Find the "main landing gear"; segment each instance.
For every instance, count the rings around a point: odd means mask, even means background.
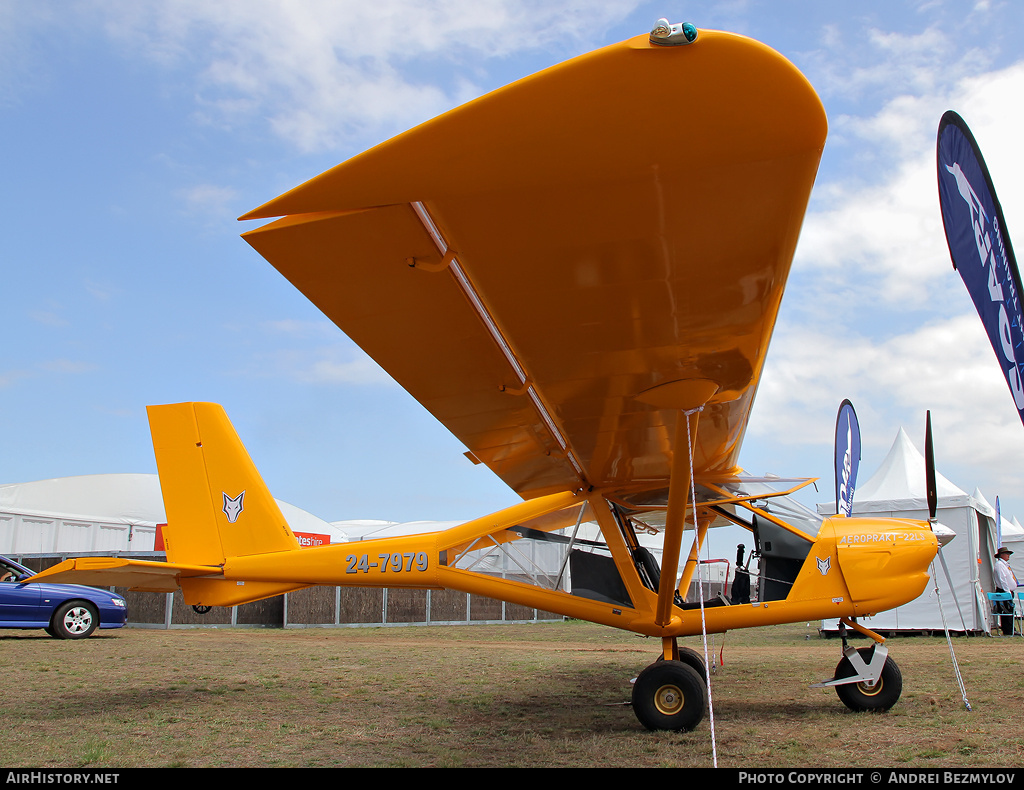
[[[632,703],[634,712],[641,724],[651,730],[689,731],[695,728],[703,718],[707,707],[706,669],[703,661],[697,652],[687,648],[680,648],[672,644],[671,648],[673,657],[669,659],[662,657],[642,671],[633,684]]]

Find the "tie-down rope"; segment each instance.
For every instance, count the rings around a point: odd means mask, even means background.
[[[969,712],[973,711],[967,696],[964,683],[954,651],[952,642],[940,596],[938,579],[935,569],[934,558],[930,568],[938,607],[942,620],[943,628],[950,653],[955,675],[961,694],[965,708]],[[953,586],[940,546],[937,553],[945,571],[947,580],[953,591]],[[958,613],[960,610],[954,593],[954,601],[957,605]]]
[[[697,562],[697,576],[702,627],[703,643],[705,666],[705,678],[708,696],[709,719],[711,734],[713,767],[717,768],[717,752],[711,683],[710,662],[709,658],[703,590],[703,579],[700,567],[700,559],[698,551]],[[690,415],[703,411],[703,406],[696,409],[683,412],[686,422],[690,472],[690,496],[695,532],[698,530],[693,445],[690,428]]]

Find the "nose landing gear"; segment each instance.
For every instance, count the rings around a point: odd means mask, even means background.
[[[833,679],[812,685],[812,687],[834,687],[841,701],[852,711],[886,711],[896,704],[902,694],[902,674],[896,662],[888,656],[888,649],[882,644],[883,640],[879,635],[853,623],[848,623],[855,629],[876,640],[874,646],[855,649],[848,645],[846,635],[847,620],[843,619],[839,629],[843,645],[843,657],[837,666]]]

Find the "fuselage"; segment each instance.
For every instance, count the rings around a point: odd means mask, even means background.
[[[756,600],[723,606],[721,600],[674,605],[668,624],[655,623],[656,590],[644,584],[633,555],[615,530],[603,530],[610,556],[606,576],[617,571],[623,592],[618,599],[598,600],[590,585],[580,591],[581,570],[570,582],[547,587],[522,572],[497,572],[480,558],[500,550],[524,553],[521,524],[551,505],[534,500],[445,531],[229,559],[223,568],[224,580],[351,586],[433,588],[459,590],[655,636],[678,636],[808,620],[868,616],[907,603],[923,593],[939,543],[927,522],[901,519],[832,517],[824,520],[815,539],[796,538],[782,551],[762,536]],[[573,495],[563,493],[559,507],[580,501]],[[788,533],[779,530],[774,543],[785,542]]]

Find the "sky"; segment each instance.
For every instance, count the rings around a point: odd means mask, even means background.
[[[953,108],[969,123],[991,170],[1011,236],[1024,225],[1024,161],[1018,149],[1024,105],[1024,3],[996,0],[696,2],[609,0],[379,0],[375,2],[310,0],[4,0],[0,5],[0,264],[3,306],[0,403],[4,432],[0,482],[11,483],[85,474],[155,472],[145,406],[202,399],[222,403],[275,496],[326,519],[444,520],[472,518],[512,504],[519,498],[485,468],[468,463],[462,446],[238,236],[261,224],[235,218],[343,160],[465,101],[586,51],[648,32],[659,17],[752,36],[781,52],[806,74],[825,104],[830,131],[741,457],[748,472],[821,477],[806,503],[834,501],[832,449],[837,409],[845,397],[855,404],[863,432],[862,483],[879,467],[901,427],[922,447],[926,409],[932,411],[937,469],[960,488],[1000,499],[1004,515],[1024,517],[1024,430],[967,292],[948,260],[936,190],[935,135],[942,112]]]

